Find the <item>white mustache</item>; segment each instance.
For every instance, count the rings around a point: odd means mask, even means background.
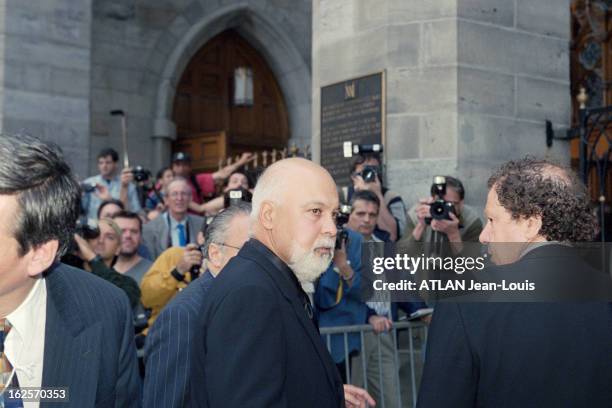
[[[322,248],[323,249],[327,249],[331,250],[335,248],[335,240],[333,239],[321,239],[316,242],[315,243],[313,247],[314,249],[318,249]]]

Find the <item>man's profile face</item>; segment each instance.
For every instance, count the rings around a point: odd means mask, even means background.
[[[190,163],[186,161],[175,161],[172,165],[172,170],[175,176],[180,177],[188,178],[190,176],[191,170]]]
[[[140,222],[135,219],[118,217],[114,219],[115,223],[118,225],[122,232],[120,254],[126,256],[132,256],[137,253],[141,240]]]
[[[110,178],[114,173],[116,169],[116,162],[113,161],[112,156],[108,156],[100,157],[98,160],[98,168],[100,175],[104,178]]]
[[[13,227],[18,216],[19,210],[19,206],[16,196],[12,195],[0,195],[0,258],[3,262],[0,266],[0,296],[13,292],[18,287],[22,286],[28,282],[28,275],[26,271],[27,258],[19,256],[20,246],[14,235]]]
[[[171,214],[181,215],[186,213],[188,209],[189,204],[191,200],[192,194],[191,188],[186,181],[182,180],[175,180],[168,186],[168,190],[167,205]]]
[[[276,223],[274,240],[279,251],[301,281],[313,281],[325,270],[331,261],[337,232],[335,217],[339,205],[338,196],[335,184],[332,179],[321,171],[314,174],[309,174],[299,183],[287,183],[288,187],[284,193],[284,201],[277,206],[278,212]]]
[[[116,231],[106,222],[103,221],[99,223],[100,234],[94,242],[94,250],[102,259],[106,261],[111,259],[115,256],[119,254],[121,243],[121,238],[118,236]]]
[[[480,242],[489,246],[489,253],[491,254],[493,262],[497,264],[506,264],[514,262],[519,259],[521,253],[529,240],[528,235],[527,224],[525,220],[518,219],[513,219],[511,213],[500,204],[494,187],[489,190],[487,198],[487,202],[484,210],[487,221],[484,228],[479,237]]]
[[[373,233],[377,222],[379,208],[377,204],[369,201],[359,199],[354,201],[352,211],[349,217],[348,226],[349,228],[362,234],[365,238],[369,239]]]

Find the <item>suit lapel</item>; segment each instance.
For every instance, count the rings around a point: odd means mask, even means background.
[[[318,332],[313,323],[307,315],[297,293],[297,289],[293,287],[293,282],[283,275],[285,272],[281,270],[271,262],[261,250],[252,248],[252,243],[247,243],[242,251],[240,255],[252,260],[260,265],[275,283],[283,295],[291,305],[298,320],[311,341],[323,365],[326,369],[326,375],[329,382],[333,389],[337,390],[336,394],[344,391],[338,390],[341,386],[341,381],[336,368],[332,361],[328,351],[324,347],[323,343]],[[256,245],[264,245],[258,242]]]
[[[168,212],[164,212],[160,225],[159,235],[158,238],[159,246],[158,250],[160,255],[164,251],[172,246],[170,231],[170,218]]]
[[[100,358],[101,342],[103,334],[99,323],[86,326],[78,314],[78,309],[63,276],[53,270],[46,279],[47,289],[47,309],[42,383],[42,387],[69,387],[68,393],[71,406],[94,406],[97,392],[98,373]],[[46,408],[49,404],[42,402],[41,407]]]

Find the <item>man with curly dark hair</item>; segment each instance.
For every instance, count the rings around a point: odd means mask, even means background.
[[[437,305],[430,328],[423,377],[417,406],[422,407],[612,407],[612,309],[610,303],[590,298],[588,302],[536,302],[532,302],[442,303]],[[548,161],[528,157],[524,159],[506,163],[488,181],[489,190],[485,211],[487,223],[480,236],[481,242],[488,244],[494,262],[501,265],[492,269],[501,276],[539,279],[544,275],[551,287],[568,290],[567,281],[577,282],[579,286],[595,274],[600,274],[596,281],[609,289],[610,280],[581,261],[569,244],[574,242],[591,240],[595,232],[595,220],[589,209],[587,191],[571,171]]]

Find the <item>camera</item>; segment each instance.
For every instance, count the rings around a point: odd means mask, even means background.
[[[364,182],[369,183],[375,182],[378,176],[378,168],[375,166],[366,165],[361,172],[356,175],[361,176],[364,181]]]
[[[382,153],[383,149],[382,144],[354,144],[349,141],[343,143],[343,154],[345,158],[349,158],[355,155],[372,154],[377,154]]]
[[[95,191],[96,189],[96,184],[94,183],[81,183],[80,186],[83,193],[91,193]]]
[[[436,196],[435,201],[430,206],[430,217],[425,218],[425,222],[429,225],[433,219],[438,220],[451,220],[450,214],[452,213],[456,215],[456,210],[453,203],[444,200],[444,196],[446,195],[446,178],[443,176],[434,176],[433,183],[431,189],[432,195]]]
[[[250,203],[252,200],[252,195],[250,191],[240,188],[242,189],[234,189],[227,192],[224,196],[224,208],[227,208],[233,205],[237,205],[241,202],[246,202]]]
[[[201,264],[195,264],[190,268],[191,280],[192,282],[199,277],[199,276],[201,272]],[[204,259],[203,245],[198,245],[197,250],[201,252]]]
[[[132,171],[134,178],[135,181],[141,183],[146,182],[151,178],[152,174],[150,171],[141,166],[135,166]]]
[[[348,239],[348,232],[344,226],[348,222],[350,215],[352,211],[352,207],[346,204],[342,204],[339,208],[336,218],[336,226],[338,231],[336,237],[335,249],[341,249],[344,242],[345,246]]]

